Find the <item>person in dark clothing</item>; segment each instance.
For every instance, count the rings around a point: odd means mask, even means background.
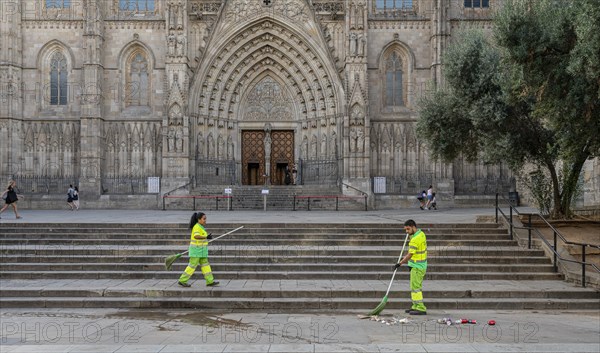
[[[22,218],[18,213],[17,205],[16,204],[19,199],[16,190],[16,182],[13,180],[11,180],[8,185],[7,188],[1,197],[5,200],[5,205],[0,210],[0,214],[5,211],[10,204],[13,208],[13,210],[17,219],[21,219]]]

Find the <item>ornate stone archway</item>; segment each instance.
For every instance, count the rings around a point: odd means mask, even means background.
[[[192,119],[193,135],[201,137],[225,135],[232,136],[235,147],[233,158],[238,165],[239,182],[247,181],[244,160],[243,130],[261,130],[266,123],[273,124],[273,131],[289,131],[292,135],[287,139],[292,140],[290,165],[297,162],[297,158],[308,158],[301,155],[300,146],[295,143],[314,136],[332,148],[318,150],[310,157],[318,159],[330,158],[329,150],[339,150],[337,137],[343,135],[341,130],[346,103],[341,80],[321,32],[304,0],[278,0],[273,2],[272,7],[266,7],[255,1],[233,0],[226,3],[223,15],[215,26],[207,47],[212,54],[203,58],[199,64],[191,86],[188,112],[197,119]],[[265,165],[266,171],[271,171],[271,166]],[[197,144],[209,143],[201,140]]]

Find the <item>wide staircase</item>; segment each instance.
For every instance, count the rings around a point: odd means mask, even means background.
[[[165,199],[165,209],[194,209],[203,210],[225,210],[229,208],[233,210],[262,210],[265,206],[265,195],[267,210],[286,210],[365,210],[365,199],[361,196],[351,196],[343,195],[338,188],[327,185],[302,185],[236,186],[198,186],[191,189],[186,197],[176,196]],[[225,189],[231,189],[231,200],[223,199]],[[268,194],[263,194],[263,190],[268,190]]]
[[[0,229],[0,303],[2,308],[71,308],[75,307],[104,308],[189,308],[283,312],[311,311],[368,312],[379,304],[384,295],[405,238],[398,224],[282,224],[245,224],[244,228],[211,244],[209,257],[215,277],[221,282],[219,287],[206,287],[199,269],[192,279],[192,288],[182,288],[175,283],[186,265],[185,257],[174,264],[171,272],[164,269],[165,256],[185,250],[189,232],[184,225],[166,224],[4,224]],[[508,231],[493,224],[421,224],[428,237],[429,266],[424,284],[425,301],[429,311],[449,309],[518,310],[570,309],[583,310],[600,310],[599,291],[574,286],[562,280],[542,251],[522,249],[509,236]],[[407,270],[400,268],[385,309],[404,309],[410,306]],[[208,228],[215,236],[242,225],[241,224],[210,224]]]

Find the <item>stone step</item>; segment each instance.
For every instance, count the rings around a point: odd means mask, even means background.
[[[245,256],[211,255],[210,259],[211,263],[260,263],[265,264],[292,263],[303,264],[308,263],[312,264],[317,263],[393,263],[397,258],[378,256],[324,256],[317,258],[313,256],[287,256],[267,257]],[[2,260],[6,263],[76,263],[80,262],[101,263],[142,263],[151,264],[155,263],[162,264],[166,256],[155,255],[143,256],[80,256],[72,254],[68,256],[47,255],[42,257],[34,255],[29,256],[19,255],[3,255]],[[475,255],[471,256],[445,256],[441,257],[429,256],[429,262],[434,263],[457,264],[478,264],[482,263],[505,264],[548,264],[551,260],[543,256],[527,256],[523,257],[507,256],[495,256],[481,257]],[[185,262],[185,258],[179,261]]]
[[[212,297],[177,298],[169,297],[146,298],[100,297],[46,297],[42,298],[14,297],[1,297],[0,304],[2,308],[117,308],[144,309],[153,308],[208,309],[230,310],[234,311],[247,310],[258,311],[269,310],[269,313],[294,311],[298,312],[314,310],[325,310],[348,311],[364,310],[366,314],[380,304],[380,299],[346,298],[228,298],[224,300],[216,300]],[[600,309],[597,299],[574,299],[570,300],[545,298],[541,299],[520,298],[464,299],[459,300],[453,299],[432,299],[426,303],[428,310],[594,310]],[[388,301],[385,310],[400,310],[410,307],[410,301],[404,298]]]
[[[129,223],[73,223],[71,222],[46,224],[32,223],[4,223],[0,230],[0,234],[26,228],[36,228],[41,230],[48,229],[73,229],[77,228],[81,231],[95,231],[99,229],[103,229],[120,230],[124,229],[135,232],[146,232],[150,229],[179,229],[188,230],[188,214],[183,219],[182,223],[144,223],[143,227]],[[245,230],[252,229],[299,229],[303,230],[316,229],[356,229],[360,231],[367,229],[386,229],[398,231],[403,229],[401,224],[374,223],[250,223],[210,223],[206,226],[212,229],[217,228],[230,230],[244,225]],[[423,223],[419,225],[425,231],[437,229],[500,229],[504,231],[507,230],[494,223]]]
[[[232,238],[228,239],[224,238],[219,240],[219,246],[236,246],[236,245],[249,247],[272,246],[281,246],[285,247],[296,246],[330,247],[337,246],[361,246],[366,247],[389,246],[400,247],[404,244],[402,240],[353,239],[344,241],[340,240],[320,239],[240,239]],[[102,246],[102,245],[123,246],[158,246],[162,245],[167,246],[186,246],[188,241],[180,239],[164,240],[166,239],[138,239],[134,241],[127,239],[53,239],[4,239],[0,242],[2,246],[19,245],[45,245],[84,246],[92,244]],[[469,240],[461,239],[455,240],[437,239],[429,240],[427,242],[429,247],[468,246],[469,247],[505,247],[518,244],[513,240],[498,240],[494,239],[476,240]]]
[[[323,228],[304,229],[284,228],[277,229],[265,228],[260,228],[248,229],[244,228],[230,235],[233,236],[309,236],[322,236],[343,237],[354,236],[385,237],[404,238],[404,234],[398,229],[389,228],[389,229],[378,228],[366,229],[341,229],[333,228],[329,229]],[[135,229],[83,229],[73,228],[69,229],[63,228],[29,228],[27,229],[16,229],[12,231],[0,233],[0,238],[8,238],[17,236],[89,236],[89,234],[100,234],[104,236],[114,235],[123,236],[181,236],[182,234],[189,235],[189,229],[175,229],[171,228],[163,230],[159,229],[142,231]],[[445,228],[426,230],[427,237],[436,236],[462,236],[466,235],[487,236],[510,236],[506,230],[486,228],[478,229],[467,229],[457,228],[453,229]],[[211,227],[207,231],[215,235],[224,233],[232,229],[230,228],[223,229]]]
[[[92,235],[80,234],[41,234],[37,236],[29,234],[24,236],[14,235],[8,235],[0,236],[0,242],[7,245],[16,243],[21,244],[26,242],[45,241],[51,241],[55,242],[62,241],[66,243],[70,243],[74,241],[84,241],[88,243],[92,241],[106,241],[132,242],[136,243],[144,241],[154,245],[156,241],[175,241],[180,243],[189,237],[180,235],[172,236],[153,234],[146,235],[142,234],[96,234]],[[232,235],[218,239],[218,243],[237,242],[241,241],[258,243],[267,242],[272,242],[275,237],[279,241],[337,241],[341,246],[343,242],[355,241],[370,242],[385,242],[386,245],[399,243],[400,247],[405,240],[395,235],[352,235],[334,234],[312,235],[279,235],[275,236],[246,234],[248,235]],[[469,234],[465,235],[427,235],[427,242],[431,244],[438,240],[449,241],[494,241],[499,240],[506,241],[510,241],[508,235],[484,234]]]
[[[389,280],[391,271],[382,272],[343,272],[339,271],[334,273],[328,272],[295,271],[291,272],[285,271],[215,271],[215,275],[220,279],[272,280],[277,279],[316,280],[342,280]],[[112,271],[96,271],[92,269],[88,271],[40,271],[36,272],[24,271],[0,271],[0,279],[79,279],[83,278],[90,279],[158,279],[177,278],[181,271],[146,271],[134,272]],[[524,280],[530,281],[541,280],[558,280],[563,278],[562,274],[547,272],[519,272],[515,273],[503,272],[428,272],[425,279],[432,280]],[[408,280],[409,272],[397,272],[396,278]]]
[[[90,298],[101,297],[120,298],[124,297],[147,298],[165,297],[174,298],[193,298],[200,297],[223,298],[251,298],[257,295],[256,289],[241,290],[243,289],[208,290],[195,285],[189,288],[176,287],[167,289],[155,289],[95,288],[51,288],[37,287],[0,289],[0,298],[17,297],[45,298],[50,297],[81,297]],[[575,291],[559,290],[541,291],[523,290],[519,291],[473,290],[430,290],[426,292],[427,302],[433,299],[454,298],[464,298],[481,299],[488,298],[569,299],[600,299],[598,292],[588,291]],[[386,292],[385,288],[381,290],[358,290],[346,289],[334,290],[328,289],[324,290],[316,289],[308,291],[288,290],[260,290],[261,298],[361,298],[367,300],[383,298]],[[391,290],[388,298],[410,298],[410,290]]]
[[[264,246],[259,245],[247,246],[214,246],[209,247],[209,256],[228,256],[234,258],[238,256],[261,257],[281,257],[312,256],[316,261],[323,257],[352,256],[383,256],[397,259],[402,247],[389,247],[372,249],[366,248],[336,246],[318,247],[294,246]],[[75,256],[90,255],[111,255],[125,257],[140,255],[150,256],[154,255],[167,256],[188,250],[185,245],[169,247],[165,246],[139,246],[128,244],[121,246],[113,246],[91,244],[82,246],[70,245],[43,246],[39,245],[16,245],[12,246],[4,245],[0,247],[0,255],[36,255],[40,256],[53,255]],[[446,247],[429,247],[427,256],[467,256],[485,258],[492,256],[535,257],[545,256],[543,250],[523,249],[516,247],[499,247],[485,246],[481,247],[467,246],[450,246]]]
[[[4,272],[19,271],[94,271],[152,272],[159,272],[164,270],[164,263],[114,263],[110,264],[102,263],[87,262],[83,263],[69,263],[65,264],[49,263],[34,263],[24,264],[20,263],[6,264],[0,264],[0,271]],[[259,272],[275,273],[280,272],[310,272],[321,273],[326,272],[330,274],[331,278],[335,278],[337,273],[352,272],[356,270],[356,263],[327,264],[290,264],[280,263],[258,264],[246,263],[242,264],[236,263],[224,263],[216,262],[213,258],[210,262],[214,272],[218,268],[218,273],[234,272],[236,269],[240,277],[246,273]],[[552,272],[553,266],[549,264],[529,264],[525,266],[518,264],[439,264],[433,263],[428,266],[427,273],[468,273],[473,272],[478,273],[482,272],[495,273],[531,273]],[[388,263],[380,264],[360,264],[360,270],[365,274],[391,273],[392,261]],[[187,265],[184,261],[173,265],[173,271],[182,272]]]

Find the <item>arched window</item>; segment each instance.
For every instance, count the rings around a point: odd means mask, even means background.
[[[376,0],[376,9],[379,10],[408,10],[412,9],[413,5],[413,0]]]
[[[155,7],[155,0],[119,0],[119,6],[120,10],[124,11],[141,12],[150,12],[154,11]]]
[[[69,8],[71,5],[71,0],[47,0],[45,1],[46,7],[46,9],[56,9]]]
[[[67,62],[65,56],[60,52],[56,52],[52,57],[50,63],[50,105],[67,105]]]
[[[402,87],[403,85],[403,80],[402,61],[396,52],[392,52],[385,62],[385,106],[404,106],[403,91]]]
[[[464,0],[464,7],[467,8],[489,8],[489,0]]]
[[[148,95],[149,91],[148,78],[149,73],[148,72],[148,61],[142,53],[138,52],[133,55],[127,66],[126,98],[126,106],[148,106]]]

